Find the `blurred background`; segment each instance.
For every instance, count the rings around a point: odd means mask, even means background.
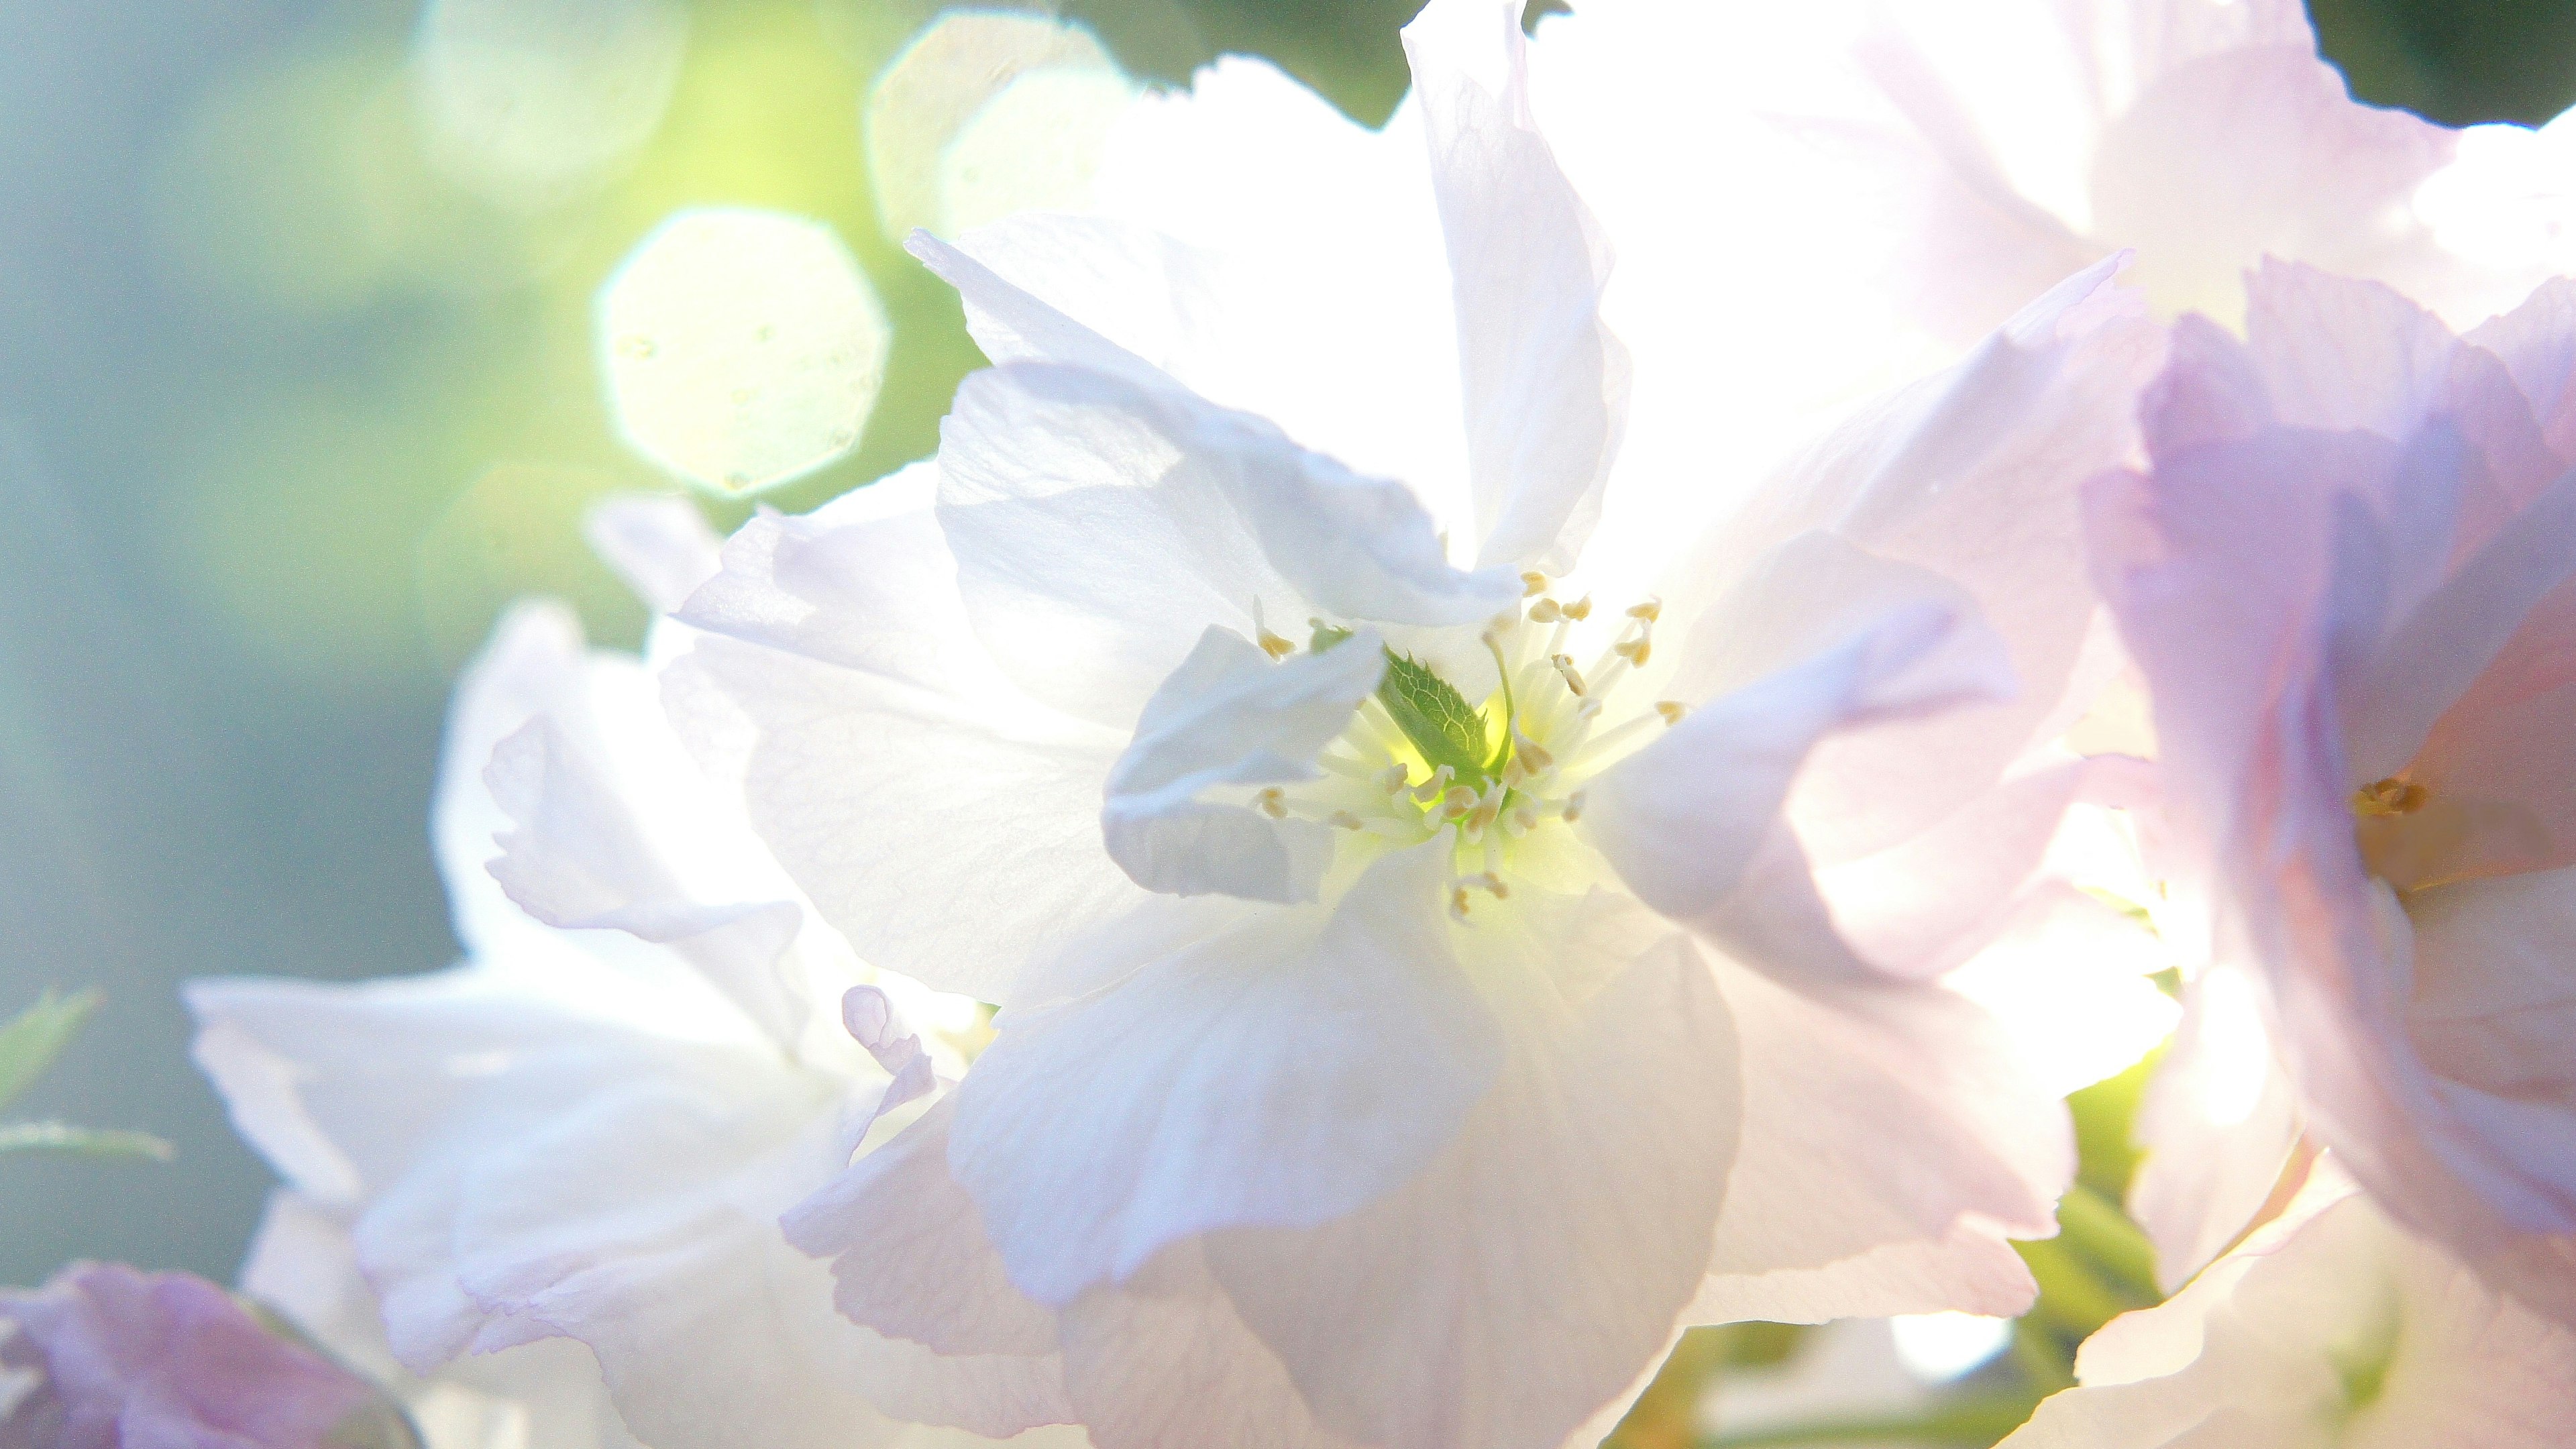
[[[643,618],[582,546],[577,521],[591,500],[688,478],[720,527],[761,501],[799,511],[928,452],[954,382],[977,361],[952,297],[896,245],[915,223],[945,231],[1082,184],[1083,140],[1135,86],[1178,82],[1220,52],[1265,54],[1370,124],[1386,116],[1406,82],[1396,33],[1420,0],[1072,0],[1042,9],[951,9],[909,0],[0,0],[0,939],[0,1008],[52,986],[104,988],[107,1005],[54,1072],[12,1111],[157,1132],[177,1146],[171,1164],[16,1156],[0,1167],[0,1281],[32,1283],[72,1256],[231,1275],[268,1182],[188,1063],[175,983],[192,975],[253,972],[344,978],[438,968],[455,954],[423,823],[448,683],[508,599],[537,591],[574,599],[599,640],[631,644]],[[2576,0],[2316,0],[2318,26],[2362,97],[2450,121],[2545,120],[2576,100]],[[876,383],[871,411],[762,392],[774,413],[751,451],[721,417],[664,409],[652,432],[622,439],[602,380],[649,399],[672,340],[691,335],[709,247],[748,245],[775,260],[767,278],[829,317],[778,309],[780,357],[828,329],[835,375]],[[1751,1330],[1700,1349],[1758,1360],[1767,1341]],[[682,207],[760,208],[821,224],[723,210],[656,232]]]

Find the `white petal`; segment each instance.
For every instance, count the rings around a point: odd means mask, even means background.
[[[1290,442],[1263,420],[1223,411],[1177,390],[1148,390],[1107,374],[1025,364],[978,373],[964,382],[943,432],[940,514],[979,635],[1017,679],[1059,706],[1121,728],[1211,622],[1251,635],[1256,604],[1292,628],[1310,616],[1428,626],[1480,623],[1521,596],[1518,575],[1502,569],[1465,573],[1449,566],[1430,518],[1403,485],[1361,477]]]
[[[1777,552],[1766,572],[1747,581],[1739,597],[1712,609],[1674,683],[1687,696],[1709,687],[1726,688],[1593,784],[1584,827],[1640,898],[1675,920],[1713,922],[1773,831],[1793,779],[1816,743],[1830,732],[2009,692],[2009,666],[1998,643],[1948,586],[1922,570],[1873,558],[1828,535],[1805,533]],[[1720,618],[1739,631],[1714,648],[1700,645]]]
[[[865,1155],[789,1213],[783,1222],[788,1240],[805,1253],[833,1259],[836,1305],[851,1321],[946,1354],[1045,1355],[1057,1345],[1056,1315],[1014,1288],[972,1197],[951,1176],[948,1159],[956,1100],[945,1096],[895,1138]]]
[[[1319,1422],[1351,1439],[1395,1449],[1456,1449],[1478,1444],[1553,1449],[1658,1363],[1701,1274],[1728,1177],[1740,1076],[1728,1012],[1697,950],[1629,901],[1604,892],[1585,899],[1516,897],[1474,928],[1467,968],[1502,1020],[1510,1042],[1501,1075],[1452,1143],[1393,1194],[1323,1226],[1230,1232],[1207,1239],[1207,1258],[1246,1324],[1278,1353]]]
[[[525,603],[505,614],[482,654],[465,669],[451,705],[442,744],[438,795],[432,810],[432,840],[450,894],[450,912],[459,938],[472,946],[523,927],[524,917],[485,868],[498,851],[493,838],[512,823],[485,785],[484,768],[497,744],[542,712],[576,705],[583,692],[583,640],[577,619],[566,607],[551,603]]]
[[[630,496],[610,499],[592,508],[583,521],[584,538],[656,615],[676,613],[691,593],[719,570],[721,542],[695,505],[682,498],[663,496]]]
[[[961,1086],[950,1161],[978,1204],[1016,1284],[1037,1299],[1060,1307],[1093,1285],[1130,1277],[1169,1242],[1240,1225],[1308,1225],[1350,1212],[1401,1182],[1450,1139],[1491,1080],[1499,1050],[1492,1023],[1449,949],[1443,899],[1449,848],[1440,841],[1381,859],[1333,908],[1264,911],[1242,929],[1148,964],[1111,988],[1057,1007],[1003,1015],[999,1035]]]
[[[2055,1199],[2074,1170],[2071,1126],[2053,1087],[2022,1062],[2005,1028],[1982,1009],[1941,987],[1887,983],[1791,991],[1752,971],[1730,967],[1719,974],[1744,1045],[1746,1093],[1743,1139],[1697,1315],[1710,1321],[1763,1316],[1798,1320],[1952,1310],[2009,1316],[2027,1309],[2034,1285],[2003,1238],[2044,1236],[2053,1229]]]
[[[2287,1214],[2166,1304],[2116,1319],[2088,1342],[2078,1362],[2082,1387],[2053,1396],[2006,1444],[2015,1449],[2216,1449],[2223,1445],[2374,1449],[2433,1443],[2543,1449],[2576,1431],[2576,1332],[2548,1322],[2483,1287],[2459,1262],[2395,1229],[2362,1195],[2310,1193]]]
[[[2129,1190],[2127,1208],[2155,1245],[2158,1279],[2169,1292],[2185,1283],[2245,1232],[2280,1180],[2304,1126],[2293,1087],[2276,1060],[2255,987],[2235,968],[2221,966],[2204,972],[2188,986],[2182,1023],[2140,1106],[2132,1137],[2145,1153]]]
[[[1417,101],[1423,112],[1453,279],[1472,488],[1480,534],[1478,561],[1566,572],[1592,530],[1623,426],[1629,382],[1628,353],[1602,322],[1599,304],[1610,266],[1609,246],[1541,136],[1529,102],[1521,10],[1503,0],[1435,0],[1404,31]]]
[[[970,334],[994,363],[1025,362],[1055,363],[1113,375],[1149,389],[1176,386],[1166,373],[993,271],[974,257],[925,232],[914,231],[906,247],[934,273],[958,289],[967,311]]]
[[[1357,1449],[1353,1442],[1319,1427],[1277,1356],[1245,1327],[1231,1302],[1211,1276],[1196,1241],[1168,1247],[1123,1287],[1094,1287],[1063,1311],[1064,1351],[1069,1392],[1096,1442],[1114,1449],[1193,1449],[1217,1444],[1236,1449]]]
[[[248,982],[200,982],[189,993],[203,1027],[198,1054],[235,1105],[244,1134],[289,1167],[308,1155],[271,1146],[310,1133],[351,1166],[358,1259],[381,1292],[392,1345],[407,1365],[424,1372],[450,1357],[566,1334],[592,1347],[625,1419],[656,1446],[837,1445],[892,1437],[879,1409],[1006,1434],[1065,1414],[1049,1359],[1004,1357],[951,1360],[873,1335],[833,1313],[825,1270],[792,1250],[776,1230],[776,1214],[830,1174],[840,1151],[844,1083],[794,1067],[762,1044],[689,1039],[591,1015],[478,970],[351,988]],[[241,1088],[263,1074],[292,1084],[272,1096]]]
[[[1281,903],[1313,901],[1334,854],[1334,828],[1305,819],[1272,819],[1247,805],[1211,803],[1199,798],[1210,787],[1288,784],[1316,778],[1315,756],[1347,727],[1359,704],[1375,689],[1385,667],[1382,640],[1372,631],[1362,631],[1331,650],[1276,660],[1241,636],[1214,626],[1146,704],[1135,738],[1111,772],[1102,823],[1109,852],[1140,886],[1187,896],[1212,892]]]

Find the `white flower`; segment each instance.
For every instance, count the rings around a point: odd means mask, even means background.
[[[443,1376],[452,1361],[564,1336],[586,1344],[624,1423],[655,1449],[921,1443],[898,1419],[933,1421],[998,1436],[1068,1417],[1053,1353],[956,1360],[864,1330],[833,1311],[829,1276],[781,1240],[777,1216],[844,1167],[879,1111],[926,1087],[923,1053],[954,1076],[964,1062],[932,1029],[926,1046],[889,1027],[897,1015],[934,1027],[944,1004],[915,986],[868,972],[808,911],[717,788],[679,747],[643,660],[584,650],[574,620],[556,605],[528,605],[510,615],[462,685],[451,719],[434,831],[469,962],[444,972],[348,985],[256,980],[196,981],[186,993],[201,1026],[196,1051],[244,1132],[312,1212],[346,1228],[357,1266],[381,1296],[387,1347],[415,1375]],[[688,507],[669,501],[610,509],[599,521],[602,547],[662,607],[713,570],[715,541]],[[685,648],[685,632],[662,625],[655,648]],[[270,1256],[263,1278],[290,1278],[293,1261]]]
[[[386,1341],[380,1306],[362,1273],[346,1226],[332,1215],[287,1189],[273,1193],[245,1261],[240,1288],[245,1295],[284,1316],[312,1341],[395,1394],[429,1449],[636,1449],[636,1441],[615,1414],[592,1355],[574,1340],[550,1339],[457,1360],[425,1379],[414,1376],[396,1359]]]
[[[2004,1237],[2045,1233],[2070,1161],[2057,1071],[2042,1073],[1949,975],[1997,937],[2100,926],[2084,898],[2035,877],[2064,807],[2098,772],[2048,750],[2093,678],[2072,485],[2130,448],[2129,400],[2158,343],[2089,273],[2066,283],[1956,368],[1871,410],[1704,541],[1632,528],[1659,556],[1580,557],[1618,439],[1626,364],[1596,315],[1608,247],[1556,170],[1523,97],[1516,4],[1440,0],[1409,33],[1430,165],[1409,214],[1438,217],[1428,284],[1382,317],[1261,302],[1245,264],[1113,219],[1027,220],[921,254],[959,287],[994,368],[962,386],[937,459],[802,518],[755,519],[681,615],[707,635],[667,672],[673,690],[731,702],[712,752],[740,771],[755,828],[820,912],[875,963],[1003,1006],[998,1036],[957,1089],[788,1220],[795,1241],[834,1258],[842,1309],[878,1331],[950,1354],[1063,1354],[1066,1393],[1098,1443],[1554,1444],[1607,1421],[1685,1321],[2024,1307],[2031,1284]],[[1247,93],[1217,72],[1214,125]],[[1385,366],[1430,357],[1455,385]]]
[[[2076,1367],[2081,1385],[2044,1401],[2030,1423],[2003,1442],[2011,1449],[2151,1449],[2222,1444],[2229,1449],[2390,1449],[2438,1444],[2495,1449],[2553,1449],[2576,1437],[2576,1334],[2501,1295],[2435,1245],[2402,1232],[2326,1160],[2291,1207],[2166,1303],[2115,1319],[2085,1344]]]

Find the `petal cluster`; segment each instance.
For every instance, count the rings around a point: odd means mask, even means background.
[[[247,1284],[434,1424],[529,1423],[541,1444],[707,1449],[1034,1442],[1118,1449],[1543,1449],[1598,1443],[1694,1325],[2029,1310],[2078,1158],[2065,1098],[2169,1043],[2136,1120],[2146,1160],[2128,1195],[2171,1301],[2110,1323],[2016,1443],[2094,1445],[2553,1441],[2576,1410],[2566,1349],[2576,1300],[2576,694],[2576,284],[2464,256],[2411,208],[2453,156],[2454,132],[2352,101],[2289,0],[1601,6],[1526,34],[1519,0],[1432,0],[1404,34],[1414,93],[1369,131],[1262,63],[1232,58],[1119,118],[1085,208],[911,240],[992,364],[959,385],[934,455],[800,516],[760,511],[723,540],[674,499],[603,510],[593,540],[655,615],[642,656],[592,649],[560,605],[515,609],[458,688],[432,828],[467,958],[447,971],[352,984],[196,982],[197,1057],[282,1178]],[[2479,1365],[2511,1384],[2473,1407]]]

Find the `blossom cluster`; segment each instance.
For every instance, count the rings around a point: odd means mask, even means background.
[[[1271,67],[1233,58],[1130,106],[1109,134],[1087,206],[914,241],[992,363],[959,387],[934,456],[800,517],[763,512],[723,540],[677,498],[603,509],[593,541],[657,615],[642,656],[591,648],[559,605],[516,609],[457,691],[433,829],[466,962],[358,984],[196,982],[197,1057],[283,1180],[243,1286],[402,1397],[432,1443],[743,1449],[1026,1442],[1120,1449],[1549,1449],[1600,1442],[1692,1325],[2027,1310],[2078,1159],[2065,1098],[2156,1053],[2128,1201],[2169,1299],[2103,1326],[2014,1446],[2564,1444],[2576,1440],[2576,279],[2556,229],[2519,248],[2464,243],[2459,218],[2549,193],[2511,165],[2457,169],[2460,133],[2351,100],[2292,0],[1602,3],[1524,34],[1519,0],[1434,0],[1405,31],[1414,90],[1385,128],[1361,129]]]

